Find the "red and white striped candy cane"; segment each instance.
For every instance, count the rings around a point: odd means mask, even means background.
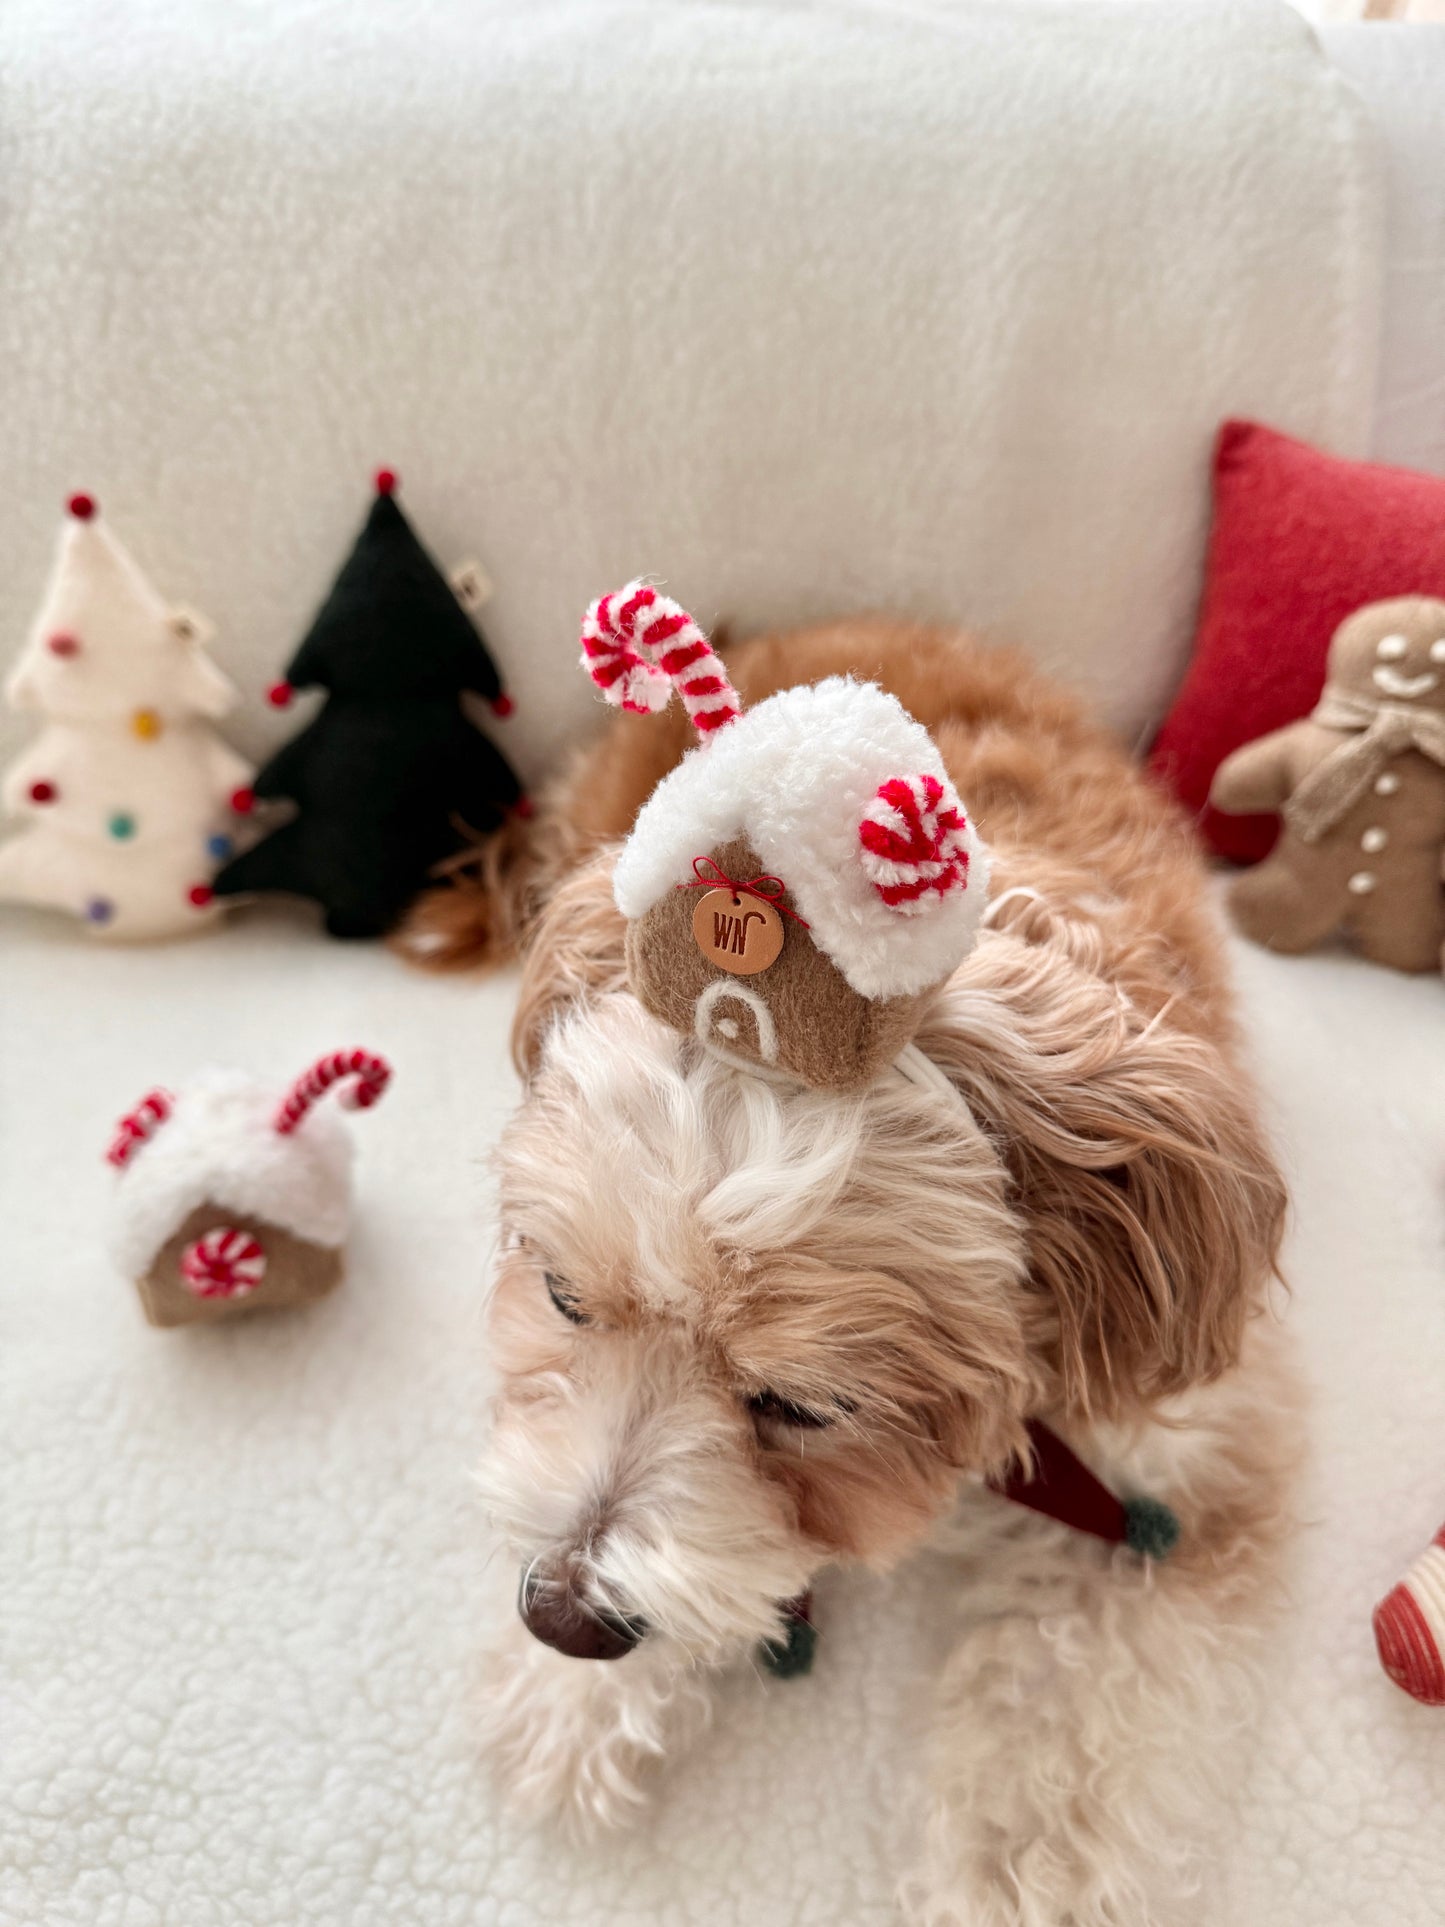
[[[382,1095],[391,1077],[391,1067],[385,1059],[376,1054],[360,1050],[334,1052],[318,1060],[292,1087],[276,1115],[275,1128],[280,1135],[289,1135],[295,1131],[317,1100],[337,1083],[350,1080],[338,1099],[347,1108],[365,1109],[374,1104]]]
[[[118,1168],[124,1168],[136,1151],[170,1115],[174,1102],[173,1094],[162,1088],[156,1088],[144,1096],[137,1106],[118,1122],[116,1132],[107,1152],[108,1161]]]
[[[591,604],[581,631],[581,664],[608,702],[636,714],[662,711],[675,686],[696,729],[705,736],[737,718],[742,706],[705,632],[683,608],[639,580]]]

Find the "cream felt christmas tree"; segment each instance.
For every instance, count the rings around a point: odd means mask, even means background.
[[[208,628],[196,614],[167,605],[101,521],[91,497],[73,496],[50,583],[32,632],[5,686],[11,707],[42,712],[48,720],[0,785],[0,802],[22,825],[0,848],[0,901],[37,904],[69,911],[100,939],[145,940],[187,934],[217,919],[210,877],[231,852],[237,813],[250,810],[250,768],[209,726],[236,702],[235,689],[203,652]]]

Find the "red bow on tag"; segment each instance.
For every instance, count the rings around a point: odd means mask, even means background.
[[[694,881],[677,885],[678,889],[707,888],[720,888],[728,890],[735,896],[747,894],[762,900],[791,918],[804,928],[809,928],[808,922],[780,900],[787,887],[780,877],[770,874],[761,874],[747,881],[731,879],[710,856],[704,855],[693,858]]]

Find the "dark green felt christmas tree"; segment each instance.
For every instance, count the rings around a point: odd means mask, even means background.
[[[227,865],[213,881],[218,896],[284,892],[320,902],[329,934],[347,939],[379,936],[392,926],[440,861],[453,854],[474,834],[493,830],[521,797],[519,783],[503,755],[466,719],[461,694],[475,691],[504,715],[509,707],[485,642],[455,592],[416,537],[394,497],[395,476],[382,470],[366,524],[272,700],[287,701],[292,688],[322,687],[330,698],[314,720],[259,770],[254,795],[293,801],[297,814]]]

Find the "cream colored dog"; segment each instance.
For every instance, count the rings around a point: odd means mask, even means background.
[[[736,648],[728,668],[745,699],[841,670],[880,680],[931,732],[994,857],[994,901],[977,948],[933,1003],[916,1041],[949,1081],[955,1101],[891,1076],[853,1096],[820,1093],[732,1068],[648,1016],[628,992],[609,869],[638,806],[685,743],[681,721],[623,719],[555,786],[532,825],[484,851],[481,878],[426,905],[406,941],[440,962],[496,952],[521,931],[526,969],[514,1044],[527,1089],[500,1161],[505,1244],[490,1318],[500,1389],[482,1491],[520,1577],[520,1608],[500,1621],[485,1715],[502,1783],[521,1804],[592,1828],[634,1817],[656,1766],[703,1716],[710,1679],[779,1625],[779,1609],[831,1561],[887,1568],[926,1540],[956,1548],[958,1641],[937,1697],[924,1839],[910,1852],[905,1897],[914,1918],[1110,1927],[1175,1918],[1200,1877],[1284,1537],[1294,1394],[1266,1303],[1286,1202],[1235,1044],[1220,946],[1187,835],[1107,737],[1022,662],[948,635],[884,624],[855,624]],[[1043,1418],[1119,1491],[1156,1494],[1181,1520],[1179,1549],[1158,1566],[1012,1505],[984,1487],[1022,1451],[1028,1418]]]

